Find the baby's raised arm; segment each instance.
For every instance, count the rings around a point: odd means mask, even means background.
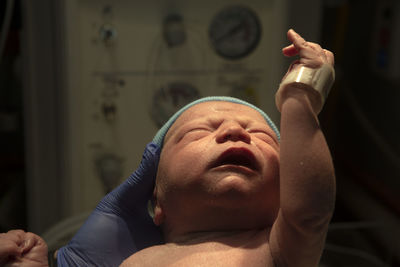
[[[302,85],[298,86],[294,85],[287,87],[281,95],[279,108],[281,112],[280,172],[280,202],[281,207],[277,219],[272,228],[270,238],[270,244],[272,255],[277,266],[317,266],[323,249],[328,225],[334,209],[335,193],[335,181],[334,170],[330,153],[324,136],[320,128],[312,92]],[[316,70],[326,65],[333,66],[333,53],[323,49],[317,44],[306,42],[300,35],[289,29],[288,38],[293,44],[283,49],[283,53],[287,56],[294,56],[299,54],[300,58],[292,64],[287,75],[291,72],[296,71],[305,66]]]

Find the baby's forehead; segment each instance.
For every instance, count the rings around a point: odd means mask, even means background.
[[[174,124],[178,124],[183,122],[190,121],[200,118],[211,117],[231,117],[228,115],[232,115],[232,117],[237,117],[239,114],[242,117],[247,117],[252,120],[267,123],[263,117],[259,112],[248,106],[241,104],[229,102],[219,101],[215,101],[211,102],[206,102],[195,105],[190,108],[184,112],[182,114],[177,120]]]

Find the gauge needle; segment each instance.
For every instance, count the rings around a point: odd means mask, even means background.
[[[223,40],[240,31],[243,27],[244,23],[242,21],[238,23],[233,27],[232,27],[226,32],[220,36],[215,40],[218,42],[223,41]]]

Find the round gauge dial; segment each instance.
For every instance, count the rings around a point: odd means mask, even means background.
[[[261,36],[261,26],[258,17],[252,10],[247,7],[234,5],[225,8],[216,14],[209,27],[209,37],[216,52],[224,58],[233,59],[238,59],[246,56],[254,50],[258,44]]]

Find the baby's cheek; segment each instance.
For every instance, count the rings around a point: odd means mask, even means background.
[[[264,141],[260,139],[255,141],[255,144],[262,155],[262,157],[268,161],[278,161],[279,164],[280,152],[280,146],[276,142],[271,139],[267,141]]]
[[[269,148],[268,150],[264,152],[264,172],[265,176],[269,179],[275,179],[279,178],[280,158],[279,151],[274,150],[276,149]]]

